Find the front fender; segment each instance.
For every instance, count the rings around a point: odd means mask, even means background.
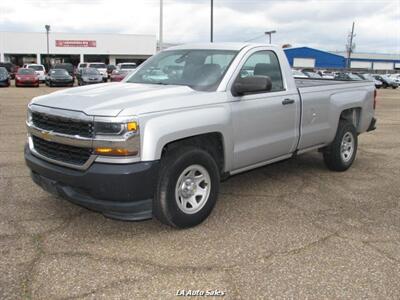
[[[141,160],[146,161],[157,160],[161,158],[162,150],[167,144],[178,140],[202,134],[217,132],[221,134],[223,138],[223,144],[225,159],[225,169],[230,167],[232,159],[231,157],[233,146],[231,138],[230,109],[228,105],[224,104],[221,104],[209,107],[195,108],[157,114],[153,114],[140,118],[141,136]]]

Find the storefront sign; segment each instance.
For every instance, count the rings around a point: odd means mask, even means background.
[[[96,41],[94,40],[56,40],[56,47],[96,47]]]

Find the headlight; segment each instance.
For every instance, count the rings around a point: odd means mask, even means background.
[[[30,108],[29,107],[28,105],[27,111],[27,115],[26,120],[28,124],[31,124],[32,122],[32,113]]]
[[[98,122],[96,123],[95,124],[95,134],[98,135],[117,135],[121,133],[123,129],[124,125],[125,124],[117,123],[110,123]]]
[[[139,126],[137,121],[117,122],[111,119],[108,123],[106,120],[108,118],[98,118],[102,120],[96,121],[95,119],[95,127],[94,152],[101,156],[112,156],[116,157],[127,156],[139,156],[140,145]]]

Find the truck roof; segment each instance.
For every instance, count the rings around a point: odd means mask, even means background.
[[[205,49],[226,50],[240,50],[248,46],[266,46],[277,47],[274,45],[258,43],[244,43],[246,42],[239,43],[227,42],[225,43],[201,43],[185,44],[168,48],[168,49],[165,50],[173,50],[194,49]]]

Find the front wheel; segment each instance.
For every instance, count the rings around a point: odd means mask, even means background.
[[[172,226],[180,228],[185,228],[192,227],[199,224],[206,219],[211,212],[217,200],[220,180],[220,176],[218,167],[212,156],[205,150],[189,146],[179,148],[175,148],[170,153],[166,153],[161,162],[160,175],[155,196],[153,202],[153,213],[156,218],[163,223]]]
[[[356,156],[358,142],[356,129],[352,123],[348,121],[344,120],[340,120],[335,138],[333,142],[325,149],[323,153],[324,161],[326,165],[330,170],[337,171],[344,171],[348,169],[352,164]]]

